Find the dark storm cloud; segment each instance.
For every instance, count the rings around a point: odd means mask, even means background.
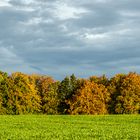
[[[84,77],[94,74],[100,75],[104,73],[110,75],[120,72],[136,71],[140,72],[139,64],[140,60],[139,54],[140,52],[140,31],[139,27],[140,23],[140,10],[139,6],[140,4],[139,0],[130,1],[130,0],[121,1],[121,0],[116,1],[110,0],[99,0],[91,1],[93,0],[83,1],[77,0],[73,1],[67,0],[39,0],[41,1],[33,0],[10,0],[9,2],[6,0],[2,0],[2,4],[0,1],[0,65],[1,69],[8,72],[19,71],[30,73],[36,72],[51,75],[60,80],[65,75],[73,73],[79,76]]]

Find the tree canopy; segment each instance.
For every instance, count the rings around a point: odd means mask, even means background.
[[[45,75],[29,74],[25,74],[20,72],[16,72],[9,75],[8,73],[0,71],[0,114],[34,114],[38,113],[45,114],[136,114],[140,113],[140,75],[137,73],[131,72],[127,74],[116,74],[115,76],[108,78],[104,75],[100,76],[91,76],[87,79],[77,78],[73,73],[71,76],[67,76],[61,81],[54,80],[52,77]]]

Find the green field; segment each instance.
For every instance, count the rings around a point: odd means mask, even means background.
[[[140,140],[140,115],[120,115],[94,116],[90,116],[92,115],[86,116],[62,116],[41,115],[23,115],[11,116],[1,115],[0,118],[0,139],[3,140],[19,140],[17,139],[24,140],[46,140],[95,140],[121,140],[119,139],[128,140]]]

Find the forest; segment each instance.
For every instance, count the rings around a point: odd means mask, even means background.
[[[0,114],[18,115],[21,114],[38,114],[59,115],[63,114],[76,115],[87,115],[92,114],[90,115],[119,114],[140,114],[140,74],[134,72],[130,72],[127,74],[117,74],[114,76],[109,78],[104,75],[100,76],[92,76],[86,79],[82,78],[77,78],[73,73],[71,76],[67,76],[61,81],[56,80],[51,77],[46,75],[32,74],[26,74],[19,72],[17,72],[10,74],[0,71]]]

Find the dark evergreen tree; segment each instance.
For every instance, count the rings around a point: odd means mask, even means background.
[[[75,91],[78,85],[77,84],[77,80],[74,74],[72,74],[69,78],[68,76],[63,79],[65,80],[62,80],[58,88],[58,95],[60,102],[59,106],[58,107],[60,112],[63,114],[67,113],[67,112],[69,108],[69,104],[67,104],[67,100],[70,98],[71,98]]]

